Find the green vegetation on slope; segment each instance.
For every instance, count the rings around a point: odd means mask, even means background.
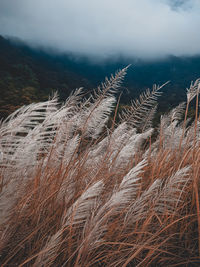
[[[0,37],[0,92],[1,96],[0,103],[0,117],[5,117],[19,107],[32,102],[43,101],[54,91],[58,91],[60,96],[60,100],[65,100],[73,90],[82,86],[89,92],[103,80],[105,76],[108,76],[116,70],[132,63],[127,78],[121,90],[123,92],[120,103],[129,104],[131,99],[137,98],[139,94],[154,84],[162,84],[169,80],[170,84],[166,86],[162,96],[159,101],[159,112],[167,111],[181,102],[185,100],[185,88],[190,86],[190,81],[195,80],[200,76],[200,57],[187,57],[183,58],[171,57],[158,61],[146,62],[130,58],[126,59],[121,57],[100,62],[90,61],[83,57],[78,57],[68,54],[59,54],[51,51],[47,52],[40,49],[34,49],[19,41],[15,40],[11,40]]]

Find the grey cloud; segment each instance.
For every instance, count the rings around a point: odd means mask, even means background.
[[[61,52],[71,52],[93,56],[104,57],[117,54],[119,53],[126,56],[134,56],[144,58],[162,57],[170,54],[175,55],[191,55],[200,54],[200,35],[198,34],[200,25],[200,1],[198,0],[133,0],[45,0],[0,0],[0,34],[10,36],[18,37],[32,44],[54,48]]]

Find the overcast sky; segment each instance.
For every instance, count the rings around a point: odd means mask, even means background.
[[[126,56],[133,56],[147,58],[162,57],[166,55],[191,55],[200,54],[200,0],[0,0],[0,34],[6,36],[13,36],[18,37],[32,44],[50,47],[62,52],[73,52],[94,56],[104,57],[119,53]]]

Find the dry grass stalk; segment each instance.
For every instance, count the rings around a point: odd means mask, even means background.
[[[199,79],[187,91],[187,105],[185,115],[185,120],[181,122],[184,113],[185,105],[181,104],[169,113],[161,117],[159,132],[152,143],[151,136],[154,132],[152,121],[156,108],[160,87],[155,85],[152,91],[148,91],[132,104],[129,110],[122,113],[120,122],[116,123],[117,111],[114,105],[116,101],[115,95],[127,71],[127,67],[117,73],[99,87],[90,98],[84,100],[81,88],[71,95],[64,105],[60,106],[56,95],[46,103],[32,104],[17,111],[2,123],[0,130],[0,146],[1,150],[0,167],[1,186],[0,205],[0,258],[1,266],[166,266],[200,266],[200,222],[199,193],[200,129],[198,119],[198,107]],[[187,127],[187,116],[190,100],[195,97],[197,101],[195,122]],[[106,127],[114,110],[114,119],[110,128]]]

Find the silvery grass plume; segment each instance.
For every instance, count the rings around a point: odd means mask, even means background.
[[[96,202],[103,189],[103,183],[102,181],[98,181],[93,185],[91,186],[84,192],[82,194],[70,208],[66,211],[65,212],[62,219],[61,227],[49,240],[43,249],[41,255],[37,257],[34,267],[42,264],[48,266],[52,263],[51,260],[52,258],[56,258],[60,246],[62,242],[62,238],[63,234],[67,229],[76,225],[78,230],[78,225],[81,225],[83,229],[85,223],[91,215],[96,205]]]
[[[69,163],[71,157],[78,153],[77,148],[80,142],[80,133],[82,138],[97,138],[104,128],[112,110],[115,102],[114,93],[116,93],[126,73],[128,66],[120,71],[116,72],[115,76],[112,75],[110,80],[108,79],[95,91],[94,95],[82,101],[82,89],[76,90],[61,107],[58,102],[58,96],[54,95],[49,101],[29,105],[18,110],[4,121],[1,126],[0,133],[0,145],[2,148],[3,157],[0,163],[2,175],[3,190],[1,196],[0,212],[6,212],[5,206],[12,206],[11,199],[16,199],[18,190],[22,183],[26,183],[28,178],[36,171],[41,160],[43,164],[48,164],[50,157],[53,164],[57,163],[57,169],[59,166],[59,161],[63,163]]]
[[[144,157],[148,155],[151,152],[152,155],[156,155],[160,148],[161,149],[171,149],[175,150],[179,147],[180,141],[182,138],[181,144],[182,142],[181,146],[184,147],[189,144],[188,139],[188,132],[192,133],[191,132],[192,130],[191,131],[192,126],[188,126],[191,120],[189,117],[185,122],[183,121],[185,112],[186,104],[185,102],[182,102],[174,108],[169,112],[160,116],[160,123],[158,127],[158,130],[159,134],[149,150],[148,148],[146,152],[145,151]],[[189,135],[191,139],[191,134],[189,134]]]
[[[46,102],[32,104],[17,111],[1,124],[0,133],[0,177],[1,181],[0,210],[0,261],[3,266],[15,265],[20,266],[126,266],[172,266],[176,264],[192,263],[200,253],[197,247],[200,242],[200,227],[198,187],[200,150],[199,145],[199,122],[187,124],[187,118],[183,121],[185,106],[183,102],[167,114],[162,116],[159,127],[156,132],[152,127],[152,122],[157,106],[157,99],[163,86],[154,86],[152,91],[148,90],[118,117],[118,111],[116,107],[116,94],[128,69],[124,68],[106,81],[86,98],[82,88],[78,89],[61,105],[56,94]],[[197,81],[188,94],[194,96],[199,86]],[[111,115],[115,108],[114,120]]]
[[[54,95],[52,99],[43,103],[32,104],[17,111],[4,122],[0,130],[1,136],[1,144],[4,155],[2,162],[0,164],[1,167],[3,188],[0,198],[0,209],[5,215],[0,217],[1,219],[5,218],[9,208],[5,209],[5,206],[9,207],[13,205],[13,201],[15,201],[22,185],[27,183],[30,178],[35,174],[42,158],[49,153],[55,144],[55,139],[58,133],[59,142],[61,142],[61,132],[67,141],[67,139],[70,132],[64,132],[59,131],[63,122],[63,124],[74,114],[74,106],[79,99],[80,90],[77,90],[67,101],[63,106],[59,108],[58,99],[57,95]]]
[[[187,88],[187,102],[189,103],[199,94],[200,90],[200,79],[198,79],[194,82],[195,83],[191,82],[190,88]]]
[[[85,229],[83,233],[81,243],[77,250],[77,258],[76,262],[77,266],[80,264],[79,260],[84,258],[84,262],[86,263],[86,259],[88,260],[99,247],[103,246],[106,241],[107,226],[112,219],[116,216],[120,216],[120,212],[126,209],[129,204],[134,201],[136,197],[141,184],[140,183],[140,179],[141,181],[140,175],[147,161],[143,160],[129,171],[123,178],[121,182],[118,186],[106,200],[104,205],[98,205],[96,212],[93,213],[91,217],[86,223]],[[85,254],[87,256],[85,259]]]
[[[131,224],[146,219],[148,215],[153,211],[161,215],[167,212],[174,212],[176,211],[175,207],[177,206],[179,201],[181,201],[181,197],[190,179],[189,174],[190,167],[188,166],[178,171],[170,177],[164,178],[159,178],[154,181],[150,186],[150,187],[143,191],[139,197],[136,200],[129,208],[129,210],[126,215],[126,222]]]
[[[176,148],[179,144],[182,132],[182,128],[181,120],[183,120],[183,118],[185,110],[185,102],[181,103],[176,107],[171,110],[168,114],[162,115],[161,114],[159,130],[161,135],[164,137],[163,144],[164,147],[170,146],[172,148]]]
[[[167,82],[161,86],[158,86],[154,85],[152,91],[148,90],[147,88],[146,92],[142,93],[136,101],[132,101],[131,105],[130,107],[123,110],[121,117],[121,119],[127,122],[133,127],[137,128],[139,130],[143,131],[147,129],[149,127],[147,126],[152,127],[151,123],[153,118],[152,117],[155,113],[156,108],[157,104],[157,99],[161,94],[160,89],[162,89],[169,82]]]

